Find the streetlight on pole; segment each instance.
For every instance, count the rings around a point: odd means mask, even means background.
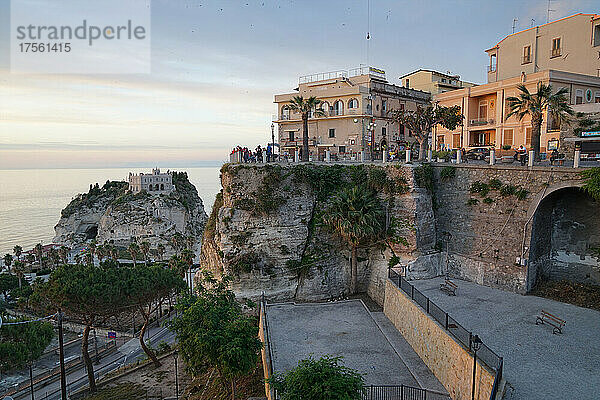
[[[178,386],[178,352],[179,351],[175,350],[172,355],[174,359],[175,366],[176,382],[175,380],[176,388],[176,400],[178,400],[178,395],[179,391]]]
[[[275,159],[274,154],[275,156],[275,152],[274,133],[274,129],[275,127],[273,122],[271,125],[272,142],[271,143],[272,150],[271,148],[271,156],[272,160],[270,161],[274,161]]]
[[[33,377],[32,368],[33,364],[33,360],[30,360],[29,363],[29,368],[30,382],[31,400],[35,400],[34,396]]]
[[[476,377],[477,355],[477,351],[481,348],[482,342],[478,335],[474,335],[471,340],[471,347],[473,351],[474,355],[473,373],[472,388],[472,400],[476,399],[475,398],[475,385]]]
[[[58,310],[58,319],[59,341],[60,372],[61,392],[61,400],[67,400],[66,375],[65,371],[64,354],[63,329],[63,324],[62,326],[63,318],[63,314],[60,308]]]

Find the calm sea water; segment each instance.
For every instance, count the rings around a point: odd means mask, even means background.
[[[129,172],[150,172],[151,168],[116,168],[114,169],[55,169],[33,170],[0,170],[0,258],[6,253],[12,253],[12,248],[18,244],[26,250],[32,248],[37,242],[50,243],[54,235],[54,228],[60,217],[60,211],[79,193],[88,192],[90,183],[98,182],[101,186],[107,180],[126,180]],[[172,168],[178,171],[187,171],[189,179],[196,187],[203,202],[206,213],[209,215],[216,195],[220,191],[219,166],[210,167],[182,168]]]

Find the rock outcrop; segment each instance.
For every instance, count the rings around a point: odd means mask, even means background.
[[[127,191],[128,186],[127,182],[107,182],[102,188],[92,187],[89,193],[78,195],[61,213],[61,219],[55,227],[56,236],[52,241],[74,248],[81,246],[88,240],[95,239],[98,243],[112,242],[117,246],[126,247],[134,238],[139,241],[148,241],[154,249],[159,243],[165,246],[165,257],[174,253],[170,240],[175,233],[193,237],[195,241],[193,246],[195,251],[200,250],[202,235],[207,217],[201,200],[195,188],[189,181],[186,173],[173,172],[173,180],[176,190],[169,194],[151,195],[144,191],[136,194]]]
[[[233,289],[239,297],[257,299],[263,291],[272,300],[318,300],[336,298],[348,294],[350,282],[350,247],[322,224],[327,205],[333,195],[345,185],[363,183],[376,190],[386,211],[388,231],[387,239],[360,248],[358,254],[358,273],[359,291],[367,292],[377,301],[382,301],[384,283],[390,258],[395,255],[402,264],[413,263],[416,272],[438,275],[438,257],[429,255],[435,252],[436,235],[431,196],[427,189],[415,188],[412,167],[358,165],[354,166],[334,165],[253,166],[243,165],[224,165],[221,176],[223,191],[218,195],[205,231],[201,262],[210,268],[216,276],[229,275],[233,277]]]

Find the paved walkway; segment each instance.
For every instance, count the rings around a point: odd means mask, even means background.
[[[300,360],[312,355],[317,358],[325,354],[343,357],[343,364],[360,372],[364,377],[366,385],[398,385],[402,384],[447,393],[444,388],[385,316],[380,312],[371,314],[359,299],[339,302],[299,304],[288,303],[268,305],[267,314],[273,358],[273,367],[276,372],[286,371],[295,367]],[[448,396],[437,396],[428,394],[428,398],[448,399]]]
[[[487,287],[464,281],[454,280],[458,285],[457,296],[448,296],[439,290],[439,284],[444,278],[410,281],[418,289],[448,313],[467,329],[480,336],[487,345],[504,359],[504,375],[512,388],[508,387],[505,399],[541,400],[552,399],[600,399],[600,312],[534,296],[524,296]],[[534,325],[541,308],[568,321],[562,335],[553,335],[549,325]]]

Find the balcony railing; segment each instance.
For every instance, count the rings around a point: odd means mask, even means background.
[[[491,119],[482,118],[478,119],[473,119],[469,121],[469,126],[484,126],[494,124],[494,119]]]

